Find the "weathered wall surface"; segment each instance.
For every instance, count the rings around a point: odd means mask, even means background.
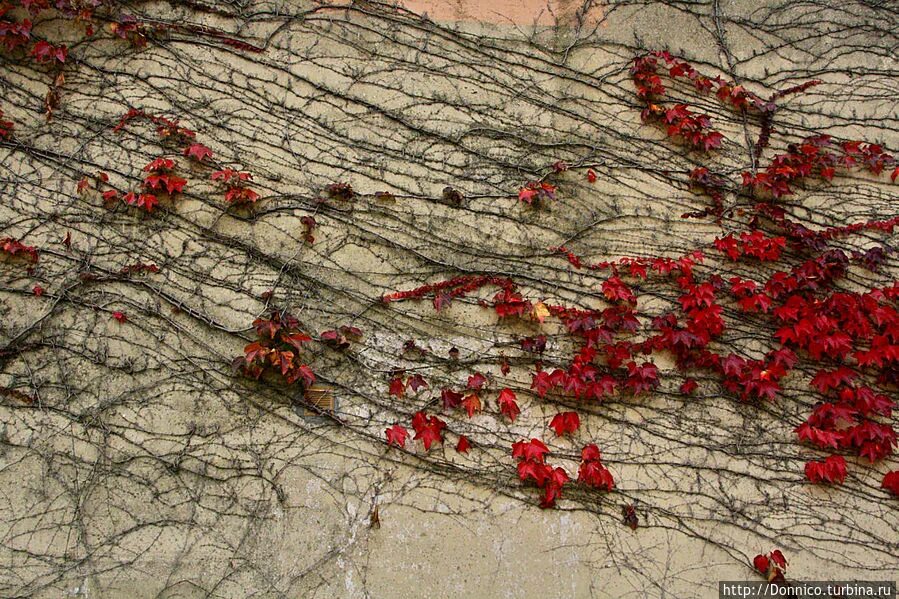
[[[891,462],[855,467],[843,488],[810,486],[802,478],[802,464],[821,453],[798,444],[792,431],[817,400],[807,392],[812,369],[798,369],[773,403],[746,405],[726,396],[710,378],[692,398],[676,393],[682,379],[660,355],[663,382],[656,394],[583,406],[579,437],[550,443],[558,462],[574,474],[582,444],[596,442],[617,479],[614,493],[571,492],[554,510],[539,510],[536,492],[518,482],[508,447],[521,438],[548,438],[547,421],[567,401],[530,395],[531,368],[517,341],[522,335],[548,334],[547,366],[570,361],[570,350],[555,324],[501,322],[473,296],[436,313],[430,301],[382,304],[381,295],[467,273],[513,277],[528,296],[585,307],[603,306],[596,275],[574,270],[546,248],[564,244],[593,261],[631,255],[677,256],[709,243],[734,223],[679,218],[708,200],[690,192],[686,172],[703,164],[735,179],[750,167],[757,128],[711,99],[675,91],[711,115],[728,140],[712,158],[688,152],[642,122],[628,71],[635,55],[667,48],[711,74],[739,80],[763,96],[816,77],[825,83],[790,98],[777,112],[770,155],[814,130],[898,147],[896,15],[885,2],[715,2],[620,2],[553,8],[561,21],[514,6],[411,7],[436,19],[379,3],[237,2],[128,6],[141,19],[212,26],[266,49],[254,53],[193,32],[161,30],[141,49],[99,33],[100,41],[78,44],[70,22],[41,24],[71,45],[58,107],[49,121],[41,111],[54,71],[0,51],[0,109],[16,126],[14,139],[0,143],[0,232],[40,248],[39,264],[30,273],[13,261],[0,264],[2,343],[0,386],[31,397],[5,394],[0,409],[0,597],[707,597],[716,594],[716,580],[751,579],[750,558],[778,546],[788,555],[791,573],[802,579],[899,579],[899,509],[878,486]],[[241,379],[229,365],[253,337],[250,323],[273,305],[290,308],[310,333],[353,324],[365,335],[345,353],[311,344],[308,358],[318,377],[336,391],[339,422],[300,418],[282,387]],[[443,386],[461,386],[474,370],[489,374],[491,391],[510,386],[518,393],[523,415],[511,425],[490,411],[449,423],[476,445],[468,455],[456,454],[451,442],[425,453],[419,442],[407,453],[385,447],[383,429],[427,405]],[[887,178],[856,175],[805,189],[790,210],[794,219],[820,227],[894,215],[897,197]],[[113,130],[130,107],[180,120],[213,150],[215,164],[250,170],[262,199],[253,211],[228,210],[210,171],[161,145],[152,125],[138,120]],[[139,186],[145,163],[170,154],[188,183],[182,196],[149,216],[105,207],[98,190],[75,191],[80,178],[104,170],[119,191]],[[577,167],[554,177],[560,192],[548,211],[528,208],[515,198],[522,183],[546,175],[557,159]],[[386,392],[394,368],[423,373],[431,388],[398,402]],[[762,353],[758,323],[729,312],[733,343],[749,356]],[[347,181],[360,194],[351,202],[318,202],[325,184]],[[641,315],[668,306],[677,296],[649,282]],[[878,277],[854,271],[847,285],[895,280],[897,262],[891,257]],[[641,525],[635,532],[620,522],[624,504],[635,504]],[[160,272],[122,276],[122,267],[139,262],[156,264]],[[461,207],[440,202],[447,185],[465,195]],[[317,220],[314,244],[304,243],[302,216]],[[401,352],[410,338],[431,353]],[[855,242],[864,247],[885,242],[873,234]],[[751,277],[753,267],[735,264],[733,273]],[[583,178],[587,166],[598,174],[594,185]],[[508,375],[499,370],[503,354],[512,362]]]

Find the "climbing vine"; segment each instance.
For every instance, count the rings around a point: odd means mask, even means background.
[[[391,510],[407,501],[423,514],[464,508],[415,504],[416,491],[443,493],[486,514],[504,498],[589,517],[613,565],[648,589],[670,534],[735,571],[780,583],[812,562],[887,572],[896,547],[887,525],[899,494],[894,417],[899,358],[894,199],[899,167],[877,84],[890,68],[858,76],[869,85],[834,82],[845,74],[829,64],[740,79],[741,67],[691,51],[648,50],[643,43],[597,43],[603,55],[595,72],[566,57],[592,55],[600,30],[544,55],[539,33],[525,41],[479,39],[383,4],[293,6],[243,2],[175,3],[171,14],[145,3],[20,0],[0,3],[0,85],[0,160],[5,167],[0,245],[4,324],[0,361],[1,434],[6,482],[43,479],[33,496],[7,499],[0,553],[17,575],[0,575],[0,589],[21,596],[90,572],[106,586],[127,552],[142,567],[156,555],[155,534],[187,530],[215,536],[222,522],[240,521],[255,532],[305,509],[334,496],[348,535],[334,546],[316,536],[308,563],[271,574],[290,551],[215,540],[235,565],[218,572],[220,587],[237,588],[229,572],[240,570],[273,594],[312,596],[312,573],[368,536],[391,533]],[[875,109],[868,118],[841,113],[848,102]],[[44,526],[68,541],[40,545]],[[36,521],[58,508],[65,505],[62,523]],[[767,32],[766,19],[728,20]],[[524,517],[558,518],[554,511],[523,510]],[[94,504],[122,510],[106,518]],[[847,545],[863,557],[840,557]]]

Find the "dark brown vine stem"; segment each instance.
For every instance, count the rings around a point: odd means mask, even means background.
[[[432,298],[384,303],[382,297],[459,277],[511,282],[526,301],[601,310],[608,269],[575,269],[555,248],[562,246],[589,264],[631,256],[678,258],[700,248],[707,256],[699,272],[759,281],[815,256],[817,242],[856,257],[835,288],[856,291],[888,287],[897,279],[896,235],[873,227],[799,239],[801,227],[817,230],[896,217],[897,185],[861,169],[795,181],[792,194],[771,202],[785,213],[757,210],[762,194],[740,184],[742,172],[763,173],[771,158],[813,134],[880,144],[895,156],[899,150],[896,83],[897,14],[887,3],[767,0],[763,2],[618,1],[554,7],[535,29],[530,20],[454,23],[382,2],[105,2],[95,10],[95,36],[85,39],[85,23],[52,9],[34,18],[35,38],[68,45],[65,64],[36,64],[26,49],[0,50],[0,234],[37,249],[0,259],[0,597],[289,597],[712,596],[719,580],[753,579],[752,557],[780,548],[797,579],[897,579],[899,504],[880,485],[896,456],[872,464],[846,451],[849,473],[843,486],[809,485],[803,465],[829,454],[798,441],[793,431],[822,399],[808,384],[822,365],[803,358],[784,380],[774,401],[741,402],[709,371],[690,372],[699,385],[693,396],[678,391],[685,377],[665,352],[652,353],[661,384],[651,393],[586,403],[558,393],[539,399],[530,388],[537,360],[545,370],[568,367],[578,346],[557,319],[497,318],[492,301],[508,285],[472,287],[435,312]],[[705,74],[740,84],[777,105],[776,113],[743,111],[667,77],[665,101],[708,115],[724,137],[720,150],[697,152],[642,118],[630,70],[636,57],[667,49]],[[230,364],[257,335],[250,323],[274,310],[289,310],[313,338],[301,355],[337,403],[333,414],[305,402],[300,386],[240,376]],[[576,479],[583,445],[596,443],[616,485],[610,493],[570,483],[553,511],[538,509],[540,491],[518,479],[511,444],[535,437],[547,442],[550,462]],[[727,330],[717,349],[757,360],[776,347],[770,319],[723,301]],[[767,235],[797,234],[778,263],[730,262],[714,250],[713,239],[748,229],[752,215]],[[160,156],[176,161],[171,173],[188,180],[182,193],[163,199],[151,215],[101,194],[142,190],[146,165]],[[448,422],[444,442],[425,452],[420,441],[387,448],[384,428],[409,421],[421,409]],[[654,277],[633,285],[641,327],[679,303],[674,278]],[[483,413],[472,417],[442,408],[440,389],[462,389],[475,371],[487,375]],[[183,132],[162,140],[150,118],[134,118],[115,130],[131,108],[178,122],[214,153],[201,161],[184,156]],[[224,201],[228,186],[210,176],[224,167],[250,173],[258,200],[237,208]],[[397,372],[424,377],[429,387],[397,398],[387,390]],[[556,439],[548,422],[564,411],[578,411],[581,424],[574,436]],[[503,387],[514,391],[522,411],[513,424],[500,414],[496,398]],[[345,325],[362,331],[348,346],[318,342],[318,335]],[[545,182],[556,190],[530,207],[517,198],[529,182]],[[548,341],[541,355],[523,350],[521,340],[543,334]],[[860,376],[894,399],[897,391],[865,370]],[[473,445],[466,455],[454,451],[460,433]]]

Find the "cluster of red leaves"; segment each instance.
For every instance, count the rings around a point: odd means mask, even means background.
[[[161,141],[186,149],[191,147],[196,136],[195,132],[185,127],[181,126],[179,120],[151,114],[137,108],[130,108],[125,115],[121,117],[117,124],[113,128],[113,132],[120,133],[133,121],[140,120],[146,120],[156,126],[156,132]]]
[[[878,393],[867,386],[858,386],[852,383],[857,376],[854,371],[846,367],[840,367],[832,371],[820,370],[812,380],[812,385],[823,395],[828,396],[829,401],[817,404],[807,420],[795,429],[799,439],[807,441],[823,449],[827,448],[849,450],[874,462],[891,454],[896,441],[896,434],[892,427],[874,420],[876,416],[890,417],[896,403],[886,395]]]
[[[776,582],[778,583],[785,582],[785,573],[788,563],[780,550],[776,549],[766,555],[760,554],[754,557],[753,564],[754,568],[765,577],[768,582]]]
[[[429,416],[420,410],[412,417],[412,427],[415,432],[414,440],[421,440],[426,451],[430,450],[431,446],[436,443],[442,443],[444,439],[443,432],[446,428],[446,423],[437,416]],[[384,430],[388,446],[393,445],[404,449],[409,433],[407,429],[398,423]],[[464,454],[471,446],[466,436],[461,436],[456,450]]]
[[[426,388],[429,386],[421,374],[414,374],[405,379],[402,372],[395,372],[389,384],[389,394],[401,399],[405,394],[407,389],[411,389],[415,393],[422,388]]]
[[[145,24],[138,21],[131,15],[121,15],[117,21],[110,23],[109,27],[112,34],[117,37],[127,41],[135,48],[142,48],[146,46],[150,29]]]
[[[436,416],[428,416],[419,410],[412,418],[412,426],[415,433],[414,440],[421,440],[427,452],[434,443],[443,443],[443,437],[442,431],[446,428],[446,423]]]
[[[643,112],[644,121],[659,117],[666,126],[666,134],[672,138],[680,138],[695,149],[706,151],[719,148],[724,138],[723,134],[712,129],[711,118],[707,115],[692,112],[685,104],[677,104],[671,108],[665,109],[655,104],[650,104]]]
[[[359,328],[354,326],[343,325],[336,329],[323,331],[319,337],[323,343],[335,349],[342,350],[347,349],[350,345],[350,341],[359,341],[362,336],[362,332]]]
[[[60,64],[65,64],[68,57],[68,51],[66,45],[60,45],[56,46],[46,41],[41,40],[35,43],[30,52],[30,56],[38,63],[48,63],[56,61]]]
[[[424,285],[414,289],[386,295],[382,297],[382,303],[388,303],[412,299],[419,299],[434,294],[433,304],[437,311],[446,306],[454,299],[460,298],[487,285],[494,285],[506,289],[511,288],[514,284],[507,278],[482,275],[474,276],[465,275],[437,283]]]
[[[248,172],[238,171],[230,168],[226,168],[212,173],[211,177],[213,181],[221,181],[226,187],[225,200],[228,204],[237,205],[246,205],[255,203],[259,198],[258,193],[247,187],[247,183],[252,180],[252,175]]]
[[[0,110],[0,140],[7,140],[11,138],[14,126],[13,122],[3,119],[4,114],[2,110]]]
[[[743,110],[750,106],[762,109],[767,105],[756,96],[742,87],[726,83],[719,77],[712,79],[701,74],[686,62],[673,57],[668,52],[654,52],[635,59],[631,72],[632,78],[637,90],[637,97],[646,104],[641,113],[642,121],[657,121],[665,124],[667,135],[672,138],[679,138],[695,149],[706,151],[720,147],[724,138],[722,134],[711,127],[711,119],[708,115],[693,113],[686,104],[678,104],[667,108],[658,102],[667,92],[658,73],[661,66],[660,61],[666,63],[671,78],[684,77],[692,81],[698,90],[705,92],[715,91],[719,99],[732,103],[734,107]]]
[[[663,351],[673,354],[679,372],[703,371],[718,377],[723,388],[741,401],[773,400],[781,390],[781,381],[801,360],[827,363],[830,367],[819,371],[811,385],[829,400],[818,404],[796,431],[799,438],[820,448],[848,452],[876,461],[892,454],[897,438],[891,425],[877,420],[890,416],[894,402],[886,395],[856,381],[861,371],[887,386],[899,384],[899,284],[865,293],[836,292],[834,286],[849,273],[850,254],[828,247],[827,241],[862,231],[893,232],[899,216],[813,232],[789,220],[783,210],[767,201],[750,208],[749,230],[729,234],[714,240],[714,248],[729,260],[757,266],[759,262],[777,265],[788,251],[797,250],[799,265],[777,271],[758,282],[743,278],[696,274],[705,256],[699,249],[679,258],[641,257],[589,264],[564,246],[549,249],[564,256],[574,268],[611,272],[598,288],[610,306],[603,309],[571,308],[530,300],[509,279],[485,276],[465,276],[384,296],[385,303],[433,296],[435,309],[488,284],[500,287],[490,304],[500,318],[558,319],[579,344],[569,365],[546,370],[537,361],[531,386],[539,398],[553,392],[583,400],[601,400],[620,391],[636,395],[654,390],[659,384],[659,371],[653,362],[640,357]],[[878,146],[853,142],[840,143],[832,152],[830,139],[819,135],[791,148],[751,182],[784,196],[801,177],[832,178],[829,167],[846,169],[861,166],[878,175],[895,161]],[[687,77],[702,91],[711,91],[738,110],[754,109],[765,115],[774,111],[774,100],[817,84],[813,81],[776,94],[767,102],[737,86],[702,76],[684,62],[658,52],[639,61],[633,72],[640,98],[649,103],[666,91],[654,69],[664,60],[672,77]],[[728,325],[722,316],[728,303],[768,324],[777,347],[758,360],[712,350],[712,340],[719,340]],[[545,490],[544,507],[554,505],[568,479],[567,473],[544,462],[549,449],[538,439],[513,445],[520,479],[532,481]],[[642,326],[637,314],[639,286],[650,274],[671,279],[680,290],[679,309],[653,318],[650,333],[641,340],[634,340]],[[692,183],[713,197],[713,207],[695,215],[722,215],[725,179],[697,168],[689,175]],[[814,482],[842,483],[846,476],[846,458],[836,454],[806,467],[807,477]],[[584,449],[580,481],[611,490],[613,479],[601,466],[597,449]],[[482,408],[477,388],[466,394],[444,388],[441,395],[446,410],[462,406],[471,415]],[[761,573],[780,580],[787,564],[779,550],[755,559]],[[550,424],[558,436],[575,432],[581,420],[575,411],[555,415]],[[514,392],[504,388],[498,400],[501,412],[514,420],[520,412]],[[881,263],[889,248],[852,254],[851,259],[868,268]],[[696,118],[685,106],[679,106],[665,119],[669,125]],[[545,348],[545,336],[522,339],[522,350],[539,353]],[[539,198],[541,184],[533,183],[522,189],[524,202]],[[884,478],[884,487],[899,495],[899,473]],[[690,376],[681,386],[681,393],[691,394],[699,384]],[[686,131],[706,133],[704,120],[686,126]]]
[[[548,248],[548,251],[559,254],[564,255],[571,265],[578,269],[585,268],[596,271],[610,270],[613,275],[620,276],[628,276],[638,279],[646,279],[650,271],[665,276],[674,273],[680,273],[688,275],[697,264],[701,264],[705,258],[702,250],[694,250],[685,255],[678,258],[656,257],[623,257],[616,261],[603,261],[587,264],[578,256],[564,246],[553,246]]]
[[[813,483],[819,483],[824,482],[838,485],[843,483],[847,474],[845,457],[837,455],[832,455],[821,461],[810,461],[805,464],[805,474],[808,480]]]
[[[487,383],[487,378],[482,374],[477,372],[469,376],[466,388],[462,393],[448,388],[441,389],[441,399],[444,409],[451,410],[462,407],[468,416],[468,418],[472,418],[475,413],[482,411],[483,405],[480,395]],[[499,403],[502,412],[502,394],[501,392]]]
[[[144,180],[144,188],[160,193],[165,193],[171,195],[182,192],[187,182],[184,178],[174,175],[172,172],[175,166],[174,161],[170,159],[159,157],[147,164],[143,169],[147,174]]]
[[[307,387],[315,382],[315,376],[311,368],[299,358],[304,345],[312,339],[300,330],[298,320],[288,313],[272,312],[269,318],[258,318],[252,323],[258,339],[244,347],[244,355],[234,359],[234,367],[247,376],[258,379],[268,372],[290,384],[300,381]]]
[[[32,25],[32,21],[28,19],[19,20],[9,20],[8,13],[12,7],[9,3],[4,3],[0,5],[0,42],[8,52],[12,52],[17,48],[27,46],[31,39]]]
[[[722,238],[715,238],[714,243],[716,249],[728,256],[733,262],[744,256],[753,257],[763,262],[779,260],[782,252],[786,246],[786,238],[782,236],[771,237],[767,236],[761,231],[756,230],[749,232],[742,232],[737,239],[732,233]]]
[[[140,192],[131,191],[120,198],[127,205],[146,211],[149,215],[159,203],[158,194],[166,194],[170,196],[182,192],[187,182],[184,178],[177,176],[172,172],[175,165],[174,161],[168,158],[158,157],[145,166],[143,170],[146,174],[143,183],[144,191]],[[102,193],[103,201],[110,202],[120,199],[116,189],[110,189]],[[81,193],[87,186],[87,179],[83,179],[79,182],[78,189]],[[108,176],[104,173],[100,173],[97,180],[107,184]]]
[[[578,473],[578,481],[592,487],[609,491],[613,490],[614,486],[614,479],[611,473],[601,462],[601,455],[598,447],[594,444],[589,444],[582,449],[581,457],[582,461]]]
[[[519,460],[517,468],[520,480],[524,481],[533,480],[538,487],[544,490],[544,496],[540,506],[544,508],[554,507],[556,501],[562,497],[562,487],[571,479],[562,467],[554,467],[545,463],[545,457],[550,451],[540,439],[532,439],[528,441],[520,441],[512,444],[512,457]]]
[[[10,237],[0,239],[0,251],[1,253],[14,258],[24,258],[28,261],[34,263],[38,262],[39,256],[37,248],[33,246],[29,246],[24,244],[20,241]]]
[[[713,78],[703,75],[687,62],[666,51],[655,51],[636,58],[631,73],[637,89],[637,96],[641,99],[646,100],[663,96],[666,91],[658,72],[662,62],[667,69],[667,73],[672,79],[681,78],[689,80],[700,93],[714,92],[719,100],[730,103],[735,109],[742,110],[752,108],[762,112],[773,110],[773,105],[739,85],[724,81],[720,76]],[[807,86],[814,83],[810,81]]]
[[[809,259],[789,271],[777,271],[763,285],[735,277],[728,283],[714,274],[701,283],[694,277],[695,255],[686,260],[630,259],[592,265],[617,272],[600,286],[612,306],[603,310],[583,310],[551,305],[545,307],[549,314],[559,318],[571,335],[584,341],[568,369],[536,370],[531,385],[540,398],[553,391],[583,399],[601,399],[621,389],[636,395],[650,391],[658,385],[658,368],[651,362],[637,362],[635,356],[660,351],[672,351],[680,369],[703,369],[720,376],[723,387],[743,401],[773,400],[780,389],[780,381],[798,362],[800,349],[816,360],[855,357],[858,365],[889,369],[885,380],[895,380],[899,318],[894,307],[884,303],[888,296],[899,297],[899,292],[885,291],[863,295],[846,293],[817,296],[845,274],[848,261],[843,253],[833,250]],[[757,360],[709,351],[709,343],[724,332],[723,307],[718,296],[727,288],[742,310],[767,314],[779,328],[775,336],[784,346]],[[680,298],[682,314],[669,313],[653,320],[657,333],[639,342],[615,339],[621,335],[633,335],[640,325],[634,310],[637,296],[622,277],[646,278],[648,265],[661,275],[672,276],[684,294]],[[716,248],[732,260],[778,261],[787,246],[787,237],[766,235],[757,230],[716,240]],[[872,421],[854,422],[839,435],[837,446],[877,460],[891,453],[896,438],[890,426]],[[533,312],[534,304],[520,295],[512,283],[502,280],[503,290],[494,297],[494,309],[503,317],[525,317]],[[893,403],[867,387],[840,390],[845,402],[860,403],[859,415],[885,415]],[[485,285],[487,277],[471,277],[435,284],[391,296],[391,301],[442,293],[444,289]],[[819,445],[836,446],[819,435],[829,431],[823,420],[813,420]],[[576,267],[584,266],[582,260],[565,248],[555,248]],[[562,435],[573,421],[558,416],[552,425]],[[462,397],[444,393],[445,406],[454,407]],[[697,383],[690,378],[682,387],[684,394],[695,390]],[[853,352],[853,342],[868,343],[866,349]],[[605,368],[598,360],[604,358]]]
[[[10,2],[1,2],[0,7],[0,43],[7,51],[11,52],[20,47],[24,48],[30,43],[33,37],[33,23],[29,18],[17,19],[10,13],[16,6]],[[36,63],[53,63],[65,64],[68,58],[68,48],[64,45],[55,45],[45,40],[37,40],[32,44],[28,54]],[[50,7],[47,2],[40,2],[33,0],[19,0],[18,5],[27,10],[30,16],[34,17]],[[57,2],[58,7],[63,13],[65,8],[72,5],[68,2]],[[86,7],[85,15],[90,15],[91,7]]]
[[[196,141],[196,133],[180,125],[178,120],[150,114],[142,110],[132,108],[118,121],[113,130],[120,133],[132,121],[144,119],[153,124],[162,144],[179,148],[182,155],[199,164],[207,165],[212,161],[213,151],[205,145]],[[259,194],[247,185],[252,179],[251,173],[230,168],[222,168],[211,173],[210,177],[212,181],[221,182],[225,187],[224,199],[226,203],[236,206],[246,206],[254,204],[259,200]],[[187,181],[168,172],[175,164],[169,159],[156,159],[151,174],[145,179],[145,185],[150,191],[163,190],[170,194],[180,192]],[[133,204],[151,211],[156,204],[154,196],[144,197],[135,194]],[[310,229],[307,224],[306,240],[311,239]],[[105,199],[115,199],[114,191],[109,194],[113,197]]]
[[[519,190],[518,197],[520,201],[529,205],[540,205],[543,200],[555,200],[556,187],[548,182],[531,181]]]
[[[885,153],[881,146],[857,141],[844,141],[836,144],[829,135],[817,135],[806,138],[801,144],[790,144],[787,152],[775,156],[765,170],[754,175],[748,172],[742,173],[743,185],[764,191],[776,199],[793,193],[793,186],[803,180],[813,176],[829,181],[834,177],[838,169],[864,168],[874,175],[880,175],[886,168],[896,164],[896,160],[892,155]],[[899,173],[899,167],[891,174],[894,181]]]

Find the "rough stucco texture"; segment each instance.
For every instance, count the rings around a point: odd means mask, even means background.
[[[530,297],[583,306],[603,306],[593,274],[575,271],[546,248],[565,244],[592,261],[630,255],[678,256],[719,236],[729,223],[679,218],[708,200],[690,191],[684,173],[704,163],[735,179],[749,166],[758,125],[689,90],[672,90],[710,114],[728,141],[711,159],[685,151],[655,127],[642,124],[628,69],[641,51],[668,48],[713,75],[739,79],[762,96],[817,77],[824,83],[782,104],[769,156],[814,130],[898,148],[896,15],[885,2],[620,2],[571,4],[416,2],[405,8],[366,2],[337,6],[303,2],[223,2],[216,5],[137,3],[127,9],[144,20],[214,27],[266,50],[253,53],[183,29],[156,32],[142,49],[100,31],[96,42],[77,45],[71,22],[44,22],[45,36],[69,40],[71,57],[52,120],[41,109],[55,72],[0,50],[0,108],[16,125],[14,140],[0,144],[0,235],[21,238],[42,251],[35,271],[0,263],[0,386],[31,396],[32,401],[7,393],[0,403],[0,597],[319,597],[430,598],[709,597],[717,594],[717,580],[752,580],[751,557],[781,547],[796,579],[899,579],[899,505],[878,487],[891,462],[852,461],[852,475],[841,488],[808,485],[801,466],[823,454],[797,442],[793,430],[817,399],[808,392],[809,369],[788,380],[777,400],[762,405],[737,403],[709,381],[690,399],[675,392],[683,378],[659,355],[660,391],[640,398],[621,397],[584,408],[579,436],[550,441],[556,462],[574,474],[583,442],[596,442],[617,481],[615,493],[573,493],[552,510],[540,510],[538,492],[518,482],[508,447],[521,438],[551,438],[546,422],[562,405],[530,394],[532,364],[518,346],[521,336],[548,335],[547,366],[571,359],[558,325],[502,322],[477,303],[487,291],[435,313],[430,301],[382,304],[381,295],[462,274],[487,273],[515,278]],[[243,380],[230,365],[253,336],[250,323],[273,305],[288,307],[312,334],[346,324],[363,329],[363,339],[343,353],[312,343],[308,361],[338,401],[338,419],[304,419],[283,387]],[[385,447],[382,431],[430,403],[441,387],[462,385],[474,370],[490,376],[488,405],[502,386],[517,390],[523,414],[513,425],[496,417],[493,403],[472,419],[450,415],[451,440],[426,454],[418,442],[407,455]],[[802,190],[791,211],[795,218],[817,227],[894,216],[897,197],[887,178],[860,174]],[[252,171],[261,200],[252,211],[227,210],[209,171],[162,146],[145,120],[112,130],[131,107],[180,120],[213,150],[216,163]],[[121,191],[138,185],[146,162],[170,154],[189,183],[183,195],[150,217],[106,207],[95,188],[77,193],[78,179],[103,170]],[[577,167],[556,177],[558,197],[547,210],[528,209],[515,198],[521,184],[547,174],[557,159]],[[397,401],[386,392],[394,368],[423,373],[431,388]],[[748,356],[767,350],[753,321],[733,320],[732,343]],[[326,185],[346,181],[360,194],[350,203],[317,202]],[[890,257],[878,277],[855,271],[849,285],[879,285],[896,278],[896,260]],[[642,311],[664,310],[677,296],[647,283]],[[622,505],[634,504],[641,526],[633,531],[621,522]],[[122,266],[154,262],[160,272],[121,276]],[[452,450],[460,431],[476,445],[466,456]],[[314,244],[305,243],[302,216],[317,220]],[[441,201],[447,185],[463,193],[462,207]],[[753,276],[752,266],[731,265],[737,275]],[[408,339],[428,352],[402,352]],[[885,240],[873,235],[859,241],[865,248]],[[588,165],[598,174],[593,185],[583,175]]]

